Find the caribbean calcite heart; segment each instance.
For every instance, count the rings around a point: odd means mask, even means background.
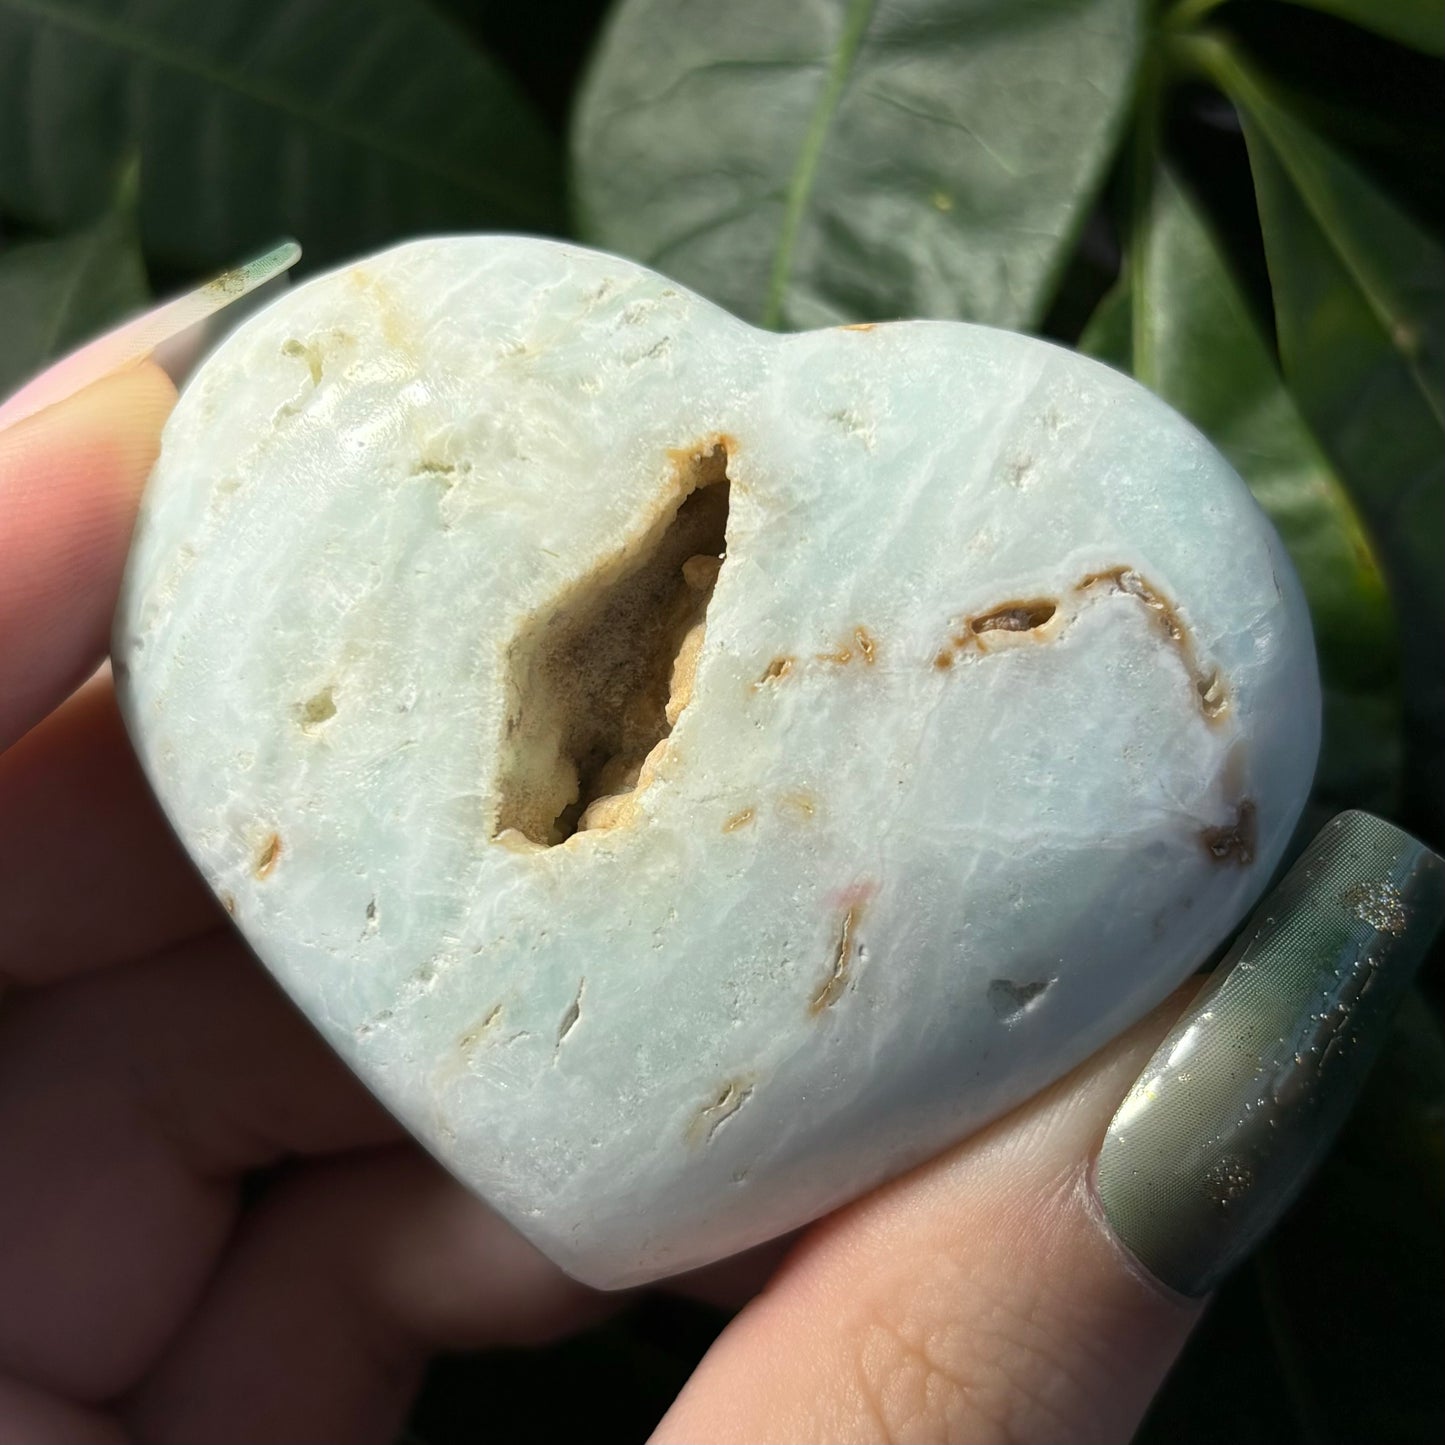
[[[542,240],[484,237],[420,241],[308,283],[242,326],[198,372],[175,411],[143,506],[114,634],[122,702],[141,758],[175,828],[255,951],[342,1056],[438,1157],[569,1272],[600,1286],[624,1286],[705,1263],[802,1223],[965,1135],[1068,1069],[1163,997],[1214,948],[1260,891],[1292,830],[1316,761],[1319,696],[1307,609],[1275,535],[1234,473],[1188,424],[1125,377],[1042,341],[955,323],[900,323],[793,336],[762,334],[633,263]]]

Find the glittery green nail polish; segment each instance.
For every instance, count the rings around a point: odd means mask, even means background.
[[[1094,1188],[1114,1234],[1156,1278],[1184,1295],[1206,1294],[1251,1251],[1289,1205],[1341,1125],[1385,1037],[1391,1017],[1445,912],[1445,861],[1399,829],[1367,814],[1346,812],[1327,825],[1278,888],[1267,898],[1213,978],[1158,1050],[1114,1117],[1098,1158]]]

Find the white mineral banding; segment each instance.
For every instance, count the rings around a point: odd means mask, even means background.
[[[1168,994],[1224,938],[1269,878],[1305,800],[1317,752],[1320,694],[1302,590],[1271,528],[1229,466],[1188,424],[1131,380],[1049,343],[958,323],[901,323],[780,337],[754,330],[645,268],[575,247],[532,239],[477,237],[419,241],[302,285],[246,323],[203,365],[175,409],[143,506],[114,632],[121,700],[140,756],[175,828],[251,946],[336,1050],[436,1156],[564,1268],[597,1286],[626,1286],[709,1262],[796,1226],[939,1151],[1059,1076]]]

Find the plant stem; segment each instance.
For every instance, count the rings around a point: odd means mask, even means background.
[[[1200,21],[1227,1],[1225,0],[1180,0],[1164,18],[1164,29],[1176,31],[1193,28]]]
[[[1158,164],[1163,80],[1161,60],[1155,45],[1146,50],[1141,69],[1131,141],[1128,185],[1126,273],[1130,298],[1131,368],[1135,377],[1146,385],[1153,385],[1155,373],[1152,338],[1148,320],[1151,294],[1147,274],[1148,238],[1155,169]]]
[[[1170,69],[1182,76],[1206,81],[1221,91],[1226,88],[1223,77],[1228,71],[1230,59],[1228,48],[1217,34],[1206,31],[1186,34],[1170,34],[1164,42],[1162,49]]]

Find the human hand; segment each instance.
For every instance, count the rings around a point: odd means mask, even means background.
[[[236,938],[168,833],[126,743],[108,678],[98,666],[137,500],[175,394],[158,367],[142,362],[0,429],[0,976],[9,985],[0,1012],[0,1442],[392,1440],[430,1351],[540,1341],[597,1319],[609,1301],[571,1282],[415,1149],[290,1008]],[[1150,1187],[1156,1160],[1115,1123],[1096,1191],[1090,1173],[1112,1117],[1142,1069],[1168,1083],[1150,1057],[1186,1006],[1187,989],[1074,1073],[994,1126],[808,1230],[724,1333],[658,1429],[662,1440],[1114,1440],[1130,1434],[1201,1309],[1199,1301],[1168,1289],[1119,1243],[1098,1200],[1153,1270],[1197,1295],[1283,1205],[1353,1089],[1410,960],[1388,926],[1376,938],[1370,1001],[1339,984],[1337,1025],[1364,1037],[1352,1058],[1302,1091],[1328,1102],[1284,1118],[1280,1167],[1217,1176],[1209,1219]],[[1252,1000],[1219,991],[1174,1046],[1227,1075],[1213,1018],[1227,1012],[1237,1034]],[[687,1287],[747,1291],[753,1267],[744,1261]],[[1438,878],[1437,859],[1402,850],[1401,884]],[[1281,995],[1302,1029],[1319,991],[1296,980]],[[1225,1101],[1253,1094],[1262,1054]]]
[[[596,1316],[600,1307],[423,1157],[316,1038],[249,957],[173,842],[130,753],[106,674],[71,692],[100,662],[134,513],[175,393],[160,369],[143,363],[0,432],[0,973],[7,986],[0,1014],[0,1440],[78,1445],[93,1440],[390,1440],[431,1348],[537,1341]],[[280,1167],[261,1191],[247,1186],[254,1171]]]

